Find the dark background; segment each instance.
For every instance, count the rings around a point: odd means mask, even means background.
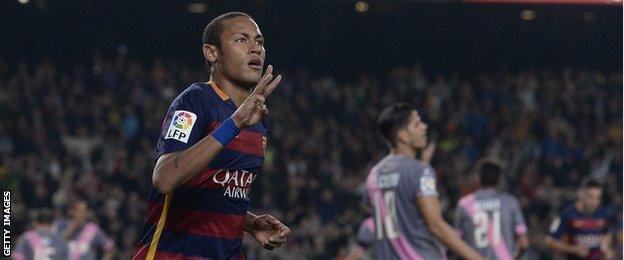
[[[454,2],[372,1],[368,13],[355,12],[354,1],[252,1],[213,1],[207,5],[207,12],[202,14],[188,13],[187,6],[191,1],[102,1],[34,0],[25,5],[12,1],[1,1],[0,6],[1,22],[0,55],[10,62],[22,58],[48,57],[59,62],[89,58],[96,49],[106,56],[115,53],[119,45],[126,45],[130,57],[146,60],[156,58],[187,61],[192,65],[201,66],[203,62],[200,49],[202,29],[210,19],[223,12],[237,10],[247,12],[256,17],[267,40],[269,63],[291,67],[301,66],[315,71],[337,74],[367,70],[385,70],[388,66],[409,65],[416,59],[427,65],[427,70],[447,70],[471,72],[470,69],[481,69],[566,66],[590,68],[616,68],[621,66],[622,50],[622,11],[619,6],[597,5],[489,5]],[[537,16],[531,22],[520,19],[521,10],[534,10]]]

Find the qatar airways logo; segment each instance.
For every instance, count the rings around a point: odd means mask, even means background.
[[[255,173],[243,170],[230,171],[228,170],[222,170],[213,175],[212,180],[216,183],[220,185],[225,188],[224,196],[235,199],[249,200],[248,196],[251,189],[251,185],[257,176],[257,174]]]

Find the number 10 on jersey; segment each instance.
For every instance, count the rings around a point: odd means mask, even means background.
[[[379,241],[385,237],[389,239],[393,239],[398,237],[396,209],[396,198],[394,190],[389,190],[385,191],[379,192],[374,193],[374,197],[373,199],[374,203],[375,217],[375,229],[376,237]]]

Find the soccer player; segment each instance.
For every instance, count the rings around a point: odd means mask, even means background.
[[[527,228],[517,199],[512,195],[497,189],[500,182],[502,168],[497,164],[490,161],[482,161],[478,165],[480,189],[461,198],[455,211],[455,227],[466,242],[488,259],[518,259],[529,246],[529,241],[526,234]]]
[[[417,111],[409,105],[403,104],[395,104],[382,111],[378,118],[378,124],[382,135],[389,146],[391,153],[384,158],[372,168],[366,181],[366,187],[365,202],[374,209],[375,231],[377,241],[373,247],[373,254],[375,259],[442,259],[446,257],[442,243],[460,256],[469,259],[483,259],[480,255],[464,242],[460,238],[452,227],[442,218],[436,186],[436,174],[431,166],[416,159],[416,152],[427,144],[427,124],[423,122]]]
[[[605,208],[600,206],[603,192],[601,184],[595,180],[591,179],[584,179],[577,193],[578,198],[576,202],[564,209],[560,216],[553,220],[550,229],[550,235],[547,239],[548,247],[555,251],[566,255],[567,259],[610,259],[614,256],[611,247],[613,233],[618,232],[617,224],[614,214]]]
[[[210,82],[194,83],[175,98],[166,115],[157,147],[157,161],[152,175],[153,185],[149,198],[147,221],[134,254],[133,259],[181,259],[186,258],[225,259],[242,258],[242,241],[245,230],[251,235],[267,250],[283,245],[291,230],[272,216],[267,214],[258,216],[248,211],[250,206],[249,192],[255,179],[261,176],[268,128],[268,122],[262,118],[269,112],[264,102],[281,80],[281,76],[273,77],[273,68],[269,64],[263,76],[262,71],[265,58],[264,38],[253,18],[244,13],[233,12],[221,15],[210,22],[203,32],[203,54],[210,67],[211,77]]]
[[[114,241],[95,223],[88,221],[89,209],[86,201],[78,199],[72,202],[69,209],[69,219],[58,220],[54,225],[53,230],[56,235],[67,241],[69,248],[69,259],[78,260],[97,259],[96,247],[101,248],[104,254],[101,259],[113,259],[116,250]]]
[[[18,260],[29,259],[46,259],[63,260],[68,259],[68,246],[62,239],[52,233],[51,227],[53,218],[51,212],[46,209],[41,209],[35,214],[34,223],[35,228],[23,234],[18,241],[14,252],[13,253],[13,259]]]

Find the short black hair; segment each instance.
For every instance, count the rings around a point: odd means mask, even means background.
[[[230,19],[237,17],[246,17],[255,20],[251,16],[245,13],[241,12],[229,12],[219,16],[215,18],[207,24],[203,32],[202,44],[207,44],[214,45],[220,48],[221,46],[221,39],[220,37],[223,31],[223,22]]]
[[[602,186],[602,183],[595,179],[591,177],[587,177],[581,181],[580,189],[596,188],[600,189],[604,188]]]
[[[409,122],[410,117],[415,109],[415,108],[408,104],[404,103],[397,103],[386,108],[380,113],[377,119],[378,127],[385,141],[389,143],[393,147],[395,147],[397,143],[396,140],[397,138],[396,133],[401,129],[407,126]]]
[[[502,169],[500,165],[494,162],[490,161],[485,161],[480,165],[479,174],[479,180],[482,187],[494,187],[498,185],[500,181],[500,177],[502,172]]]

